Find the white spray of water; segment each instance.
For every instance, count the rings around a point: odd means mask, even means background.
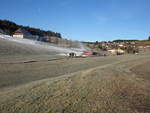
[[[86,50],[91,50],[91,49],[83,44],[84,43],[78,42],[81,49]]]
[[[50,51],[54,51],[58,53],[60,54],[58,55],[67,55],[72,52],[76,53],[77,56],[81,56],[83,53],[83,51],[87,49],[83,44],[79,42],[77,43],[73,42],[73,44],[78,44],[79,47],[75,48],[68,48],[60,47],[54,44],[47,43],[34,40],[25,39],[17,38],[2,34],[0,34],[0,38],[7,39],[5,40],[13,41],[19,43],[31,45],[42,48],[46,49]]]

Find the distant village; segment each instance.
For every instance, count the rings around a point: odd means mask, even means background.
[[[138,40],[117,40],[111,41],[105,42],[107,41],[97,42],[99,41],[93,42],[83,42],[86,46],[90,47],[94,52],[95,50],[94,54],[99,56],[100,55],[106,54],[107,55],[115,55],[130,54],[139,54],[137,53],[142,52],[149,51],[150,49],[150,41],[148,37],[148,40],[140,40],[142,41]],[[101,54],[102,53],[104,54]]]

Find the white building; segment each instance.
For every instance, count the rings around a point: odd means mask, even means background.
[[[18,30],[14,32],[13,37],[22,38],[31,38],[32,36],[29,32],[25,30],[20,28],[19,30],[18,28]]]

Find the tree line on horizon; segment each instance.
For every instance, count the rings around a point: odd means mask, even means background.
[[[38,28],[29,27],[29,26],[18,25],[15,23],[11,21],[7,20],[0,20],[0,29],[1,29],[8,35],[13,35],[13,34],[16,30],[20,28],[28,31],[33,35],[36,35],[41,37],[46,36],[54,36],[60,38],[62,38],[61,34],[57,32],[52,32],[54,31],[48,30],[49,31],[42,30]]]

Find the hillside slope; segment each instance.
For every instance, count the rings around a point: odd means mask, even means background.
[[[0,62],[3,61],[9,61],[9,60],[13,61],[21,59],[23,60],[30,59],[30,60],[34,58],[47,58],[45,59],[52,57],[54,58],[59,57],[62,55],[66,56],[68,53],[72,52],[76,53],[76,55],[81,55],[83,50],[79,48],[67,48],[63,47],[53,44],[42,42],[34,40],[24,39],[15,38],[7,35],[4,35],[0,34]],[[42,56],[39,56],[40,55]]]
[[[28,55],[43,54],[49,54],[51,53],[51,54],[53,53],[49,51],[45,49],[35,47],[35,46],[24,44],[18,43],[3,39],[0,38],[0,53],[1,57],[3,54],[4,56],[11,55]],[[53,54],[55,54],[54,52]]]
[[[0,38],[0,62],[6,62],[23,61],[36,59],[40,58],[40,59],[44,58],[42,59],[47,59],[54,56],[54,57],[57,56],[58,52],[42,48],[34,46],[34,45],[19,43]]]

